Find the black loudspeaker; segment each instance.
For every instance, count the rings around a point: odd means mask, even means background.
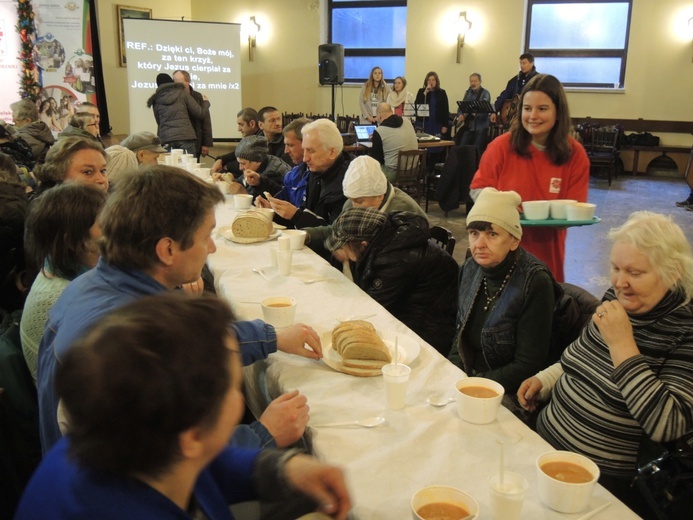
[[[323,44],[319,46],[319,81],[320,85],[340,85],[344,83],[344,47],[340,44]]]

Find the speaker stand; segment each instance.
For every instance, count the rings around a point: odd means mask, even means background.
[[[335,113],[335,85],[333,84],[331,85],[332,89],[332,102],[331,109],[332,121],[336,122]]]

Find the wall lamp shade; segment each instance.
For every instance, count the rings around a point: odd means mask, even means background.
[[[464,45],[465,37],[468,31],[471,29],[472,25],[471,21],[468,20],[466,11],[464,12],[460,12],[458,20],[456,26],[458,36],[457,37],[457,58],[456,62],[461,64],[461,52]]]
[[[254,61],[254,49],[256,46],[256,37],[261,28],[261,27],[256,21],[255,16],[251,16],[248,25],[248,39],[249,57],[249,61]]]

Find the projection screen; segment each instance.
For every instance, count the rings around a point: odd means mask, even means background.
[[[240,138],[236,123],[236,113],[242,109],[241,86],[240,32],[240,24],[139,19],[123,19],[124,42],[127,64],[130,128],[130,132],[149,131],[156,133],[157,127],[152,110],[147,107],[147,100],[156,90],[156,76],[160,73],[166,73],[172,76],[175,70],[186,70],[190,74],[192,87],[210,100],[214,139]]]

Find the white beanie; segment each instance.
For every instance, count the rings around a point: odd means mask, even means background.
[[[343,192],[346,197],[351,199],[365,197],[377,196],[385,194],[387,190],[388,182],[378,162],[370,156],[360,156],[351,161],[343,180]]]
[[[466,218],[466,224],[479,221],[498,225],[517,239],[521,239],[522,235],[522,229],[520,223],[520,217],[518,209],[522,201],[520,195],[514,191],[499,191],[494,188],[489,187],[482,190],[472,208]]]

